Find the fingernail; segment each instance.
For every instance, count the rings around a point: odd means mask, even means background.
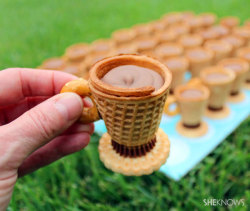
[[[60,94],[59,98],[55,103],[55,107],[57,111],[67,120],[73,120],[79,117],[82,112],[83,106],[82,99],[77,94],[71,93],[62,93],[64,94]]]

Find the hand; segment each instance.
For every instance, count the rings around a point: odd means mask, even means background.
[[[93,132],[94,128],[93,124],[85,124],[75,123],[81,114],[83,107],[86,103],[77,95],[73,93],[66,93],[57,95],[64,84],[76,78],[75,76],[57,71],[22,69],[13,68],[0,71],[0,210],[6,209],[12,194],[12,191],[18,177],[22,176],[50,163],[64,156],[82,149],[87,145]]]

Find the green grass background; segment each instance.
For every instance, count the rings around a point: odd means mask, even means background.
[[[179,182],[175,182],[167,178],[161,173],[157,172],[149,176],[137,177],[126,177],[107,170],[99,160],[97,150],[98,136],[94,135],[88,147],[80,152],[65,158],[24,178],[18,180],[9,209],[14,210],[30,211],[71,210],[75,211],[82,210],[192,210],[247,210],[248,206],[231,208],[219,207],[204,207],[203,198],[230,199],[245,199],[246,206],[250,201],[249,180],[250,176],[249,167],[249,161],[250,120],[249,118],[212,153]],[[159,18],[164,14],[171,11],[178,11],[191,10],[198,13],[203,12],[215,12],[219,17],[233,15],[240,17],[242,21],[250,17],[250,0],[186,0],[180,1],[174,0],[170,1],[158,0],[128,0],[124,1],[110,0],[103,1],[91,0],[0,0],[0,69],[11,67],[36,67],[46,58],[62,55],[66,47],[77,42],[90,42],[99,38],[109,37],[112,31],[120,28],[129,27],[136,23],[147,22]]]

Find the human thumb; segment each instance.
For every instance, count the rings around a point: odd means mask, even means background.
[[[9,165],[5,168],[18,168],[25,159],[29,155],[34,151],[47,143],[55,137],[61,133],[70,126],[78,119],[81,114],[83,107],[83,103],[81,98],[77,95],[73,93],[64,93],[55,96],[45,101],[28,111],[18,118],[9,124],[4,126],[0,127],[0,145],[6,146],[0,149],[1,159],[2,162],[11,160],[13,162],[8,162]],[[17,166],[12,166],[11,164],[15,165]]]

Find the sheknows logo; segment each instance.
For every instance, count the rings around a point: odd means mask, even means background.
[[[228,207],[235,206],[245,206],[244,199],[238,199],[240,200],[234,199],[203,199],[204,205],[207,206],[230,206]]]

